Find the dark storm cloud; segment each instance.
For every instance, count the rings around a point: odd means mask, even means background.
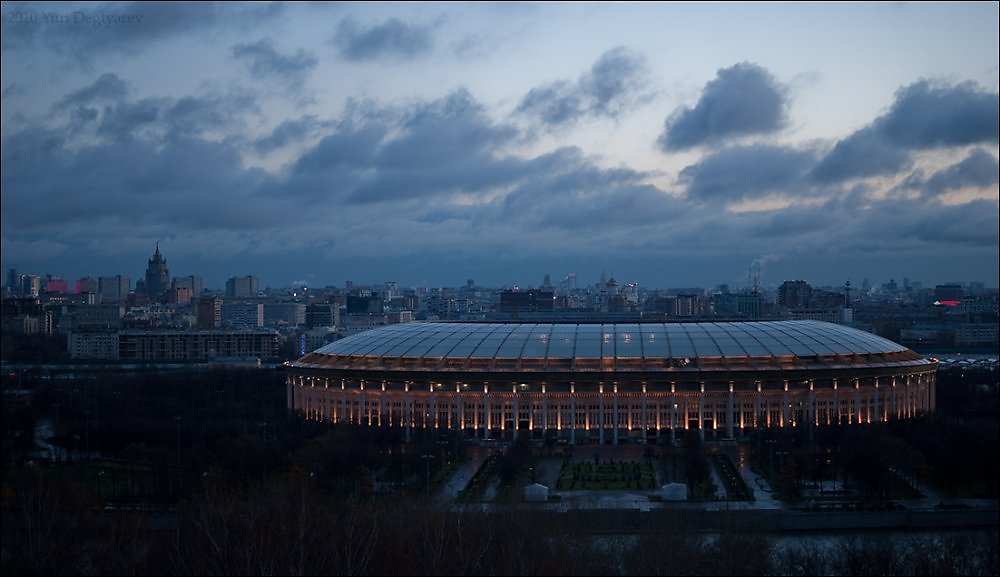
[[[256,151],[261,154],[266,154],[292,144],[301,142],[315,135],[330,123],[320,121],[315,115],[308,115],[295,120],[287,120],[276,126],[268,136],[256,140],[253,144]]]
[[[904,238],[912,238],[933,246],[948,246],[992,248],[994,255],[997,247],[997,232],[1000,225],[1000,213],[995,200],[976,200],[971,202],[955,205],[942,205],[933,210],[921,212],[904,233]]]
[[[659,147],[664,151],[683,150],[701,145],[717,143],[730,138],[758,134],[769,134],[785,128],[787,121],[787,87],[777,82],[767,70],[757,65],[744,62],[718,71],[716,78],[706,84],[699,99],[694,108],[683,108],[675,111],[666,120],[664,130],[658,140]]]
[[[241,133],[246,123],[246,118],[258,115],[260,111],[253,94],[235,92],[227,94],[212,93],[184,96],[178,99],[166,98],[147,98],[131,102],[123,98],[103,106],[84,106],[79,103],[101,100],[101,96],[110,92],[116,95],[121,93],[94,89],[109,84],[98,82],[59,101],[58,110],[75,105],[52,116],[53,120],[66,119],[64,136],[72,142],[72,146],[86,146],[92,144],[94,138],[100,141],[141,138],[171,140],[198,137],[242,139]]]
[[[1000,166],[995,158],[985,150],[980,148],[971,151],[967,157],[958,163],[936,173],[929,179],[926,185],[926,191],[931,194],[938,195],[950,191],[969,187],[981,189],[997,185],[1000,178]]]
[[[820,205],[792,206],[780,210],[751,213],[737,217],[744,225],[737,229],[729,228],[729,235],[735,239],[743,238],[776,243],[787,243],[783,239],[792,239],[796,243],[802,243],[810,237],[827,239],[836,234],[838,229],[842,230],[843,225],[839,218],[840,209],[827,203]]]
[[[997,143],[1000,138],[1000,122],[998,118],[998,94],[987,92],[972,83],[964,83],[954,86],[936,84],[929,81],[919,81],[898,91],[890,111],[873,123],[876,131],[888,141],[905,148],[922,149],[943,146],[959,146],[975,144]]]
[[[316,66],[318,61],[315,57],[300,49],[293,55],[282,54],[274,46],[272,41],[265,39],[252,43],[242,43],[233,47],[232,51],[234,58],[248,62],[251,73],[256,77],[273,78],[285,84],[288,89],[293,90],[301,86],[309,74]]]
[[[646,66],[643,57],[622,47],[618,47],[603,54],[592,67],[590,72],[580,83],[582,90],[591,100],[590,108],[595,114],[616,117],[623,113],[631,101],[630,97],[643,87],[645,83]]]
[[[647,83],[646,76],[647,70],[644,57],[619,46],[603,54],[587,73],[574,83],[559,81],[531,89],[523,98],[516,109],[517,113],[538,119],[547,125],[555,127],[572,124],[585,116],[600,116],[617,118],[643,99],[642,91]]]
[[[159,119],[162,101],[155,99],[145,99],[132,103],[123,102],[114,106],[105,107],[102,112],[98,130],[99,135],[117,140],[125,140],[140,136],[143,130],[147,128],[152,128]]]
[[[686,186],[688,198],[695,201],[724,202],[734,202],[766,196],[775,192],[798,197],[808,193],[805,177],[815,162],[815,158],[811,152],[776,146],[758,144],[723,149],[704,158],[698,163],[684,168],[679,175],[679,182]]]
[[[348,202],[365,204],[389,200],[422,199],[445,194],[482,192],[505,183],[514,160],[498,158],[494,151],[517,136],[512,128],[493,124],[482,107],[466,90],[459,90],[439,100],[419,106],[408,112],[396,128],[393,137],[380,143],[373,156],[372,176],[348,196]]]
[[[647,225],[668,225],[682,214],[683,208],[678,202],[653,185],[631,182],[626,178],[601,190],[579,191],[571,197],[554,196],[544,204],[544,211],[539,214],[540,225],[587,233],[596,236],[629,234],[629,228]],[[565,184],[557,179],[549,185],[554,186]]]
[[[386,136],[386,127],[370,125],[357,128],[344,126],[338,127],[337,131],[324,137],[318,144],[300,157],[295,166],[296,175],[304,175],[321,173],[333,167],[356,167],[364,172],[373,166],[378,146]]]
[[[372,175],[379,146],[388,134],[389,127],[377,121],[356,125],[349,123],[340,123],[328,134],[322,135],[319,142],[302,154],[294,164],[285,188],[288,196],[309,203],[331,203],[341,201]],[[291,128],[292,133],[300,129]]]
[[[97,101],[121,101],[127,96],[128,88],[125,82],[114,73],[104,73],[92,84],[69,94],[58,101],[52,108],[59,110],[70,107],[75,107],[87,105]]]
[[[896,174],[912,166],[911,152],[930,148],[963,146],[998,142],[1000,127],[998,123],[998,94],[986,92],[970,82],[952,86],[921,80],[897,91],[894,102],[887,113],[877,118],[868,126],[839,141],[815,169],[814,176],[820,182],[828,183],[857,178]]]
[[[43,123],[26,123],[22,128],[4,131],[2,151],[3,159],[4,229],[55,238],[62,234],[70,237],[101,223],[101,229],[112,235],[117,229],[132,227],[139,223],[183,231],[199,225],[217,229],[265,229],[279,221],[281,213],[263,193],[275,188],[271,178],[260,171],[244,168],[238,137],[212,141],[192,136],[202,132],[228,133],[239,115],[254,107],[252,98],[244,96],[189,96],[179,99],[153,98],[131,101],[123,99],[99,108],[78,105],[107,95],[122,96],[118,82],[102,80],[59,101],[69,108],[66,114],[54,115]],[[7,207],[18,217],[8,218]]]
[[[831,151],[818,163],[813,172],[813,177],[818,181],[824,183],[838,182],[849,179],[896,174],[911,167],[912,161],[910,152],[889,142],[875,128],[866,128],[856,132],[837,143]]]
[[[533,88],[526,94],[517,107],[517,112],[536,117],[547,125],[556,126],[570,124],[579,118],[583,112],[583,103],[579,95],[573,92],[573,87],[565,82],[558,82],[543,87]]]
[[[805,205],[794,205],[778,210],[734,214],[722,212],[710,217],[708,224],[700,223],[700,228],[713,231],[708,235],[689,234],[684,237],[697,245],[724,249],[728,246],[778,249],[788,254],[811,255],[811,259],[825,259],[830,256],[885,258],[907,253],[939,255],[948,251],[995,250],[998,219],[995,201],[979,201],[958,205],[917,202],[904,198],[859,202],[853,194],[833,196],[824,202]]]
[[[219,131],[223,132],[238,133],[241,126],[240,120],[244,115],[257,113],[259,109],[253,97],[246,94],[236,94],[234,95],[219,95],[185,96],[164,107],[163,118],[170,138],[198,136]]]
[[[416,107],[407,114],[401,126],[402,133],[384,146],[377,162],[385,168],[417,168],[431,164],[459,165],[468,154],[487,154],[493,149],[510,141],[516,135],[512,128],[494,124],[486,113],[485,108],[464,89],[460,89],[436,101]]]
[[[589,229],[589,234],[605,234],[622,226],[642,225],[670,221],[679,215],[677,201],[647,182],[651,174],[626,168],[604,169],[598,167],[577,148],[562,148],[527,161],[522,167],[516,185],[498,204],[501,220],[521,222],[525,229],[535,225],[573,230]]]
[[[342,56],[352,61],[366,61],[384,58],[399,60],[411,60],[429,53],[434,46],[430,28],[406,24],[398,18],[391,18],[380,24],[364,28],[352,18],[345,18],[340,23],[332,41],[338,48]]]
[[[3,160],[2,183],[4,210],[0,211],[0,215],[16,214],[9,202],[19,193],[27,200],[40,191],[36,188],[42,180],[34,178],[34,173],[41,170],[47,173],[58,167],[60,158],[65,143],[61,131],[48,128],[41,125],[32,124],[20,131],[5,134],[0,151]]]
[[[195,139],[159,143],[144,139],[95,145],[79,149],[53,148],[37,150],[25,157],[23,145],[15,168],[8,144],[26,144],[28,135],[14,135],[3,147],[4,165],[13,167],[3,173],[4,201],[19,218],[3,222],[6,230],[54,234],[92,228],[98,222],[111,234],[115,227],[154,226],[167,228],[178,234],[195,228],[266,231],[280,223],[282,213],[260,192],[271,187],[268,176],[258,171],[244,169],[239,152],[227,144]],[[46,198],[45,204],[37,202],[38,198]]]
[[[84,107],[77,107],[70,112],[70,127],[80,127],[91,123],[97,120],[100,114],[98,110],[94,108]]]
[[[15,96],[22,96],[28,93],[28,87],[19,82],[12,82],[6,86],[4,86],[3,91],[0,95],[4,98],[12,98]]]
[[[609,224],[603,234],[618,234],[614,227],[622,223],[648,225],[664,222],[680,214],[673,199],[646,182],[652,175],[624,168],[601,169],[576,148],[562,149],[530,159],[498,152],[516,141],[517,134],[511,127],[491,121],[480,104],[462,90],[441,99],[418,105],[393,117],[380,111],[337,125],[296,162],[285,188],[290,197],[321,210],[325,206],[338,206],[334,212],[345,215],[340,230],[354,238],[391,235],[406,243],[407,230],[419,230],[419,225],[448,222],[449,241],[439,238],[433,242],[467,244],[472,237],[487,243],[507,237],[539,234],[543,227],[555,230],[580,229],[588,219]]]

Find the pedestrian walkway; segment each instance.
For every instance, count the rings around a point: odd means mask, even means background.
[[[567,454],[536,459],[525,480],[525,484],[537,483],[549,488],[550,494],[555,500],[548,505],[560,508],[613,508],[646,510],[667,507],[683,508],[696,507],[706,509],[784,509],[784,503],[774,498],[774,494],[764,478],[753,472],[740,456],[734,457],[734,463],[753,493],[754,501],[728,501],[721,480],[712,468],[713,479],[717,487],[716,501],[701,502],[681,501],[662,501],[659,488],[667,482],[661,478],[657,467],[656,489],[651,491],[631,490],[614,491],[604,490],[558,490],[557,485],[564,462],[578,463],[590,461],[605,462],[641,462],[647,458],[646,447],[630,445],[626,446],[579,447]],[[455,472],[438,490],[435,497],[436,502],[443,505],[454,503],[485,461],[497,449],[482,447],[475,447],[469,450],[467,460],[460,465]],[[490,502],[495,498],[497,479],[493,479],[483,496],[482,502]]]
[[[446,504],[455,502],[471,480],[492,452],[475,446],[469,451],[467,459],[458,465],[457,469],[436,492],[435,501],[441,504]]]
[[[656,467],[656,491],[631,490],[559,490],[557,485],[563,465],[566,461],[577,463],[596,460],[600,462],[641,462],[646,459],[645,447],[631,445],[618,447],[602,446],[575,447],[570,453],[536,459],[523,480],[524,485],[535,483],[548,487],[550,498],[548,502],[535,505],[547,508],[564,510],[585,508],[646,510],[664,508],[715,510],[787,510],[793,508],[791,504],[778,498],[765,477],[752,470],[744,447],[728,447],[724,449],[752,493],[753,501],[728,501],[721,479],[712,467],[713,482],[718,486],[715,501],[679,501],[663,500],[660,488],[668,481],[660,478],[660,468]],[[436,491],[434,500],[443,506],[455,504],[463,491],[489,457],[498,451],[492,447],[473,447],[468,452],[468,457]],[[982,499],[962,499],[943,496],[926,485],[918,484],[917,488],[923,496],[917,499],[902,500],[898,503],[909,510],[925,510],[979,508],[996,508],[996,500]],[[498,479],[494,477],[476,506],[488,506],[496,497]]]

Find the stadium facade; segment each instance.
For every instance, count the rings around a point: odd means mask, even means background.
[[[556,438],[572,443],[652,442],[676,438],[680,431],[695,431],[702,437],[737,438],[757,428],[869,423],[913,417],[934,409],[936,362],[891,341],[863,331],[820,321],[770,321],[764,322],[634,323],[406,323],[382,327],[339,340],[286,364],[287,406],[308,419],[386,427],[450,430],[481,438],[512,438],[515,431],[529,430],[534,438]]]

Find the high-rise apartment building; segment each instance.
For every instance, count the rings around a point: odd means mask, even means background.
[[[203,288],[203,282],[201,277],[196,275],[189,275],[182,277],[174,277],[172,284],[172,288],[183,288],[190,289],[192,298],[199,298],[202,296]]]
[[[203,298],[198,301],[197,306],[197,326],[201,329],[217,329],[221,326],[222,316],[222,299],[217,297]]]
[[[40,296],[42,287],[41,278],[37,275],[30,275],[21,275],[21,285],[20,296],[27,298],[36,298]]]
[[[307,328],[330,327],[336,327],[339,323],[339,306],[329,303],[314,303],[309,305],[305,309],[305,323]]]
[[[810,300],[813,288],[805,280],[785,280],[778,289],[777,300],[779,306],[788,309],[807,308],[810,304]]]
[[[76,284],[76,293],[91,293],[98,294],[98,280],[88,276],[78,280]]]
[[[98,277],[98,291],[102,302],[115,302],[125,300],[128,296],[131,289],[131,285],[130,278],[122,275],[118,275],[110,277]]]
[[[259,288],[258,285],[258,278],[248,275],[241,277],[232,277],[226,281],[226,296],[232,298],[240,298],[257,297]]]
[[[238,301],[227,301],[223,303],[221,310],[221,322],[223,327],[239,329],[256,328],[260,328],[264,326],[264,304],[260,302],[256,302],[248,301],[244,302]]]
[[[20,296],[20,276],[14,268],[10,268],[8,271],[7,280],[5,286],[6,290],[5,295],[16,296]]]

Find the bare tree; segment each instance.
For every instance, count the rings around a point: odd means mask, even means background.
[[[40,470],[28,469],[6,473],[2,502],[2,545],[0,549],[0,566],[5,574],[63,574],[78,573],[84,569],[84,534],[97,523],[93,511],[95,503],[79,484],[51,478]]]

